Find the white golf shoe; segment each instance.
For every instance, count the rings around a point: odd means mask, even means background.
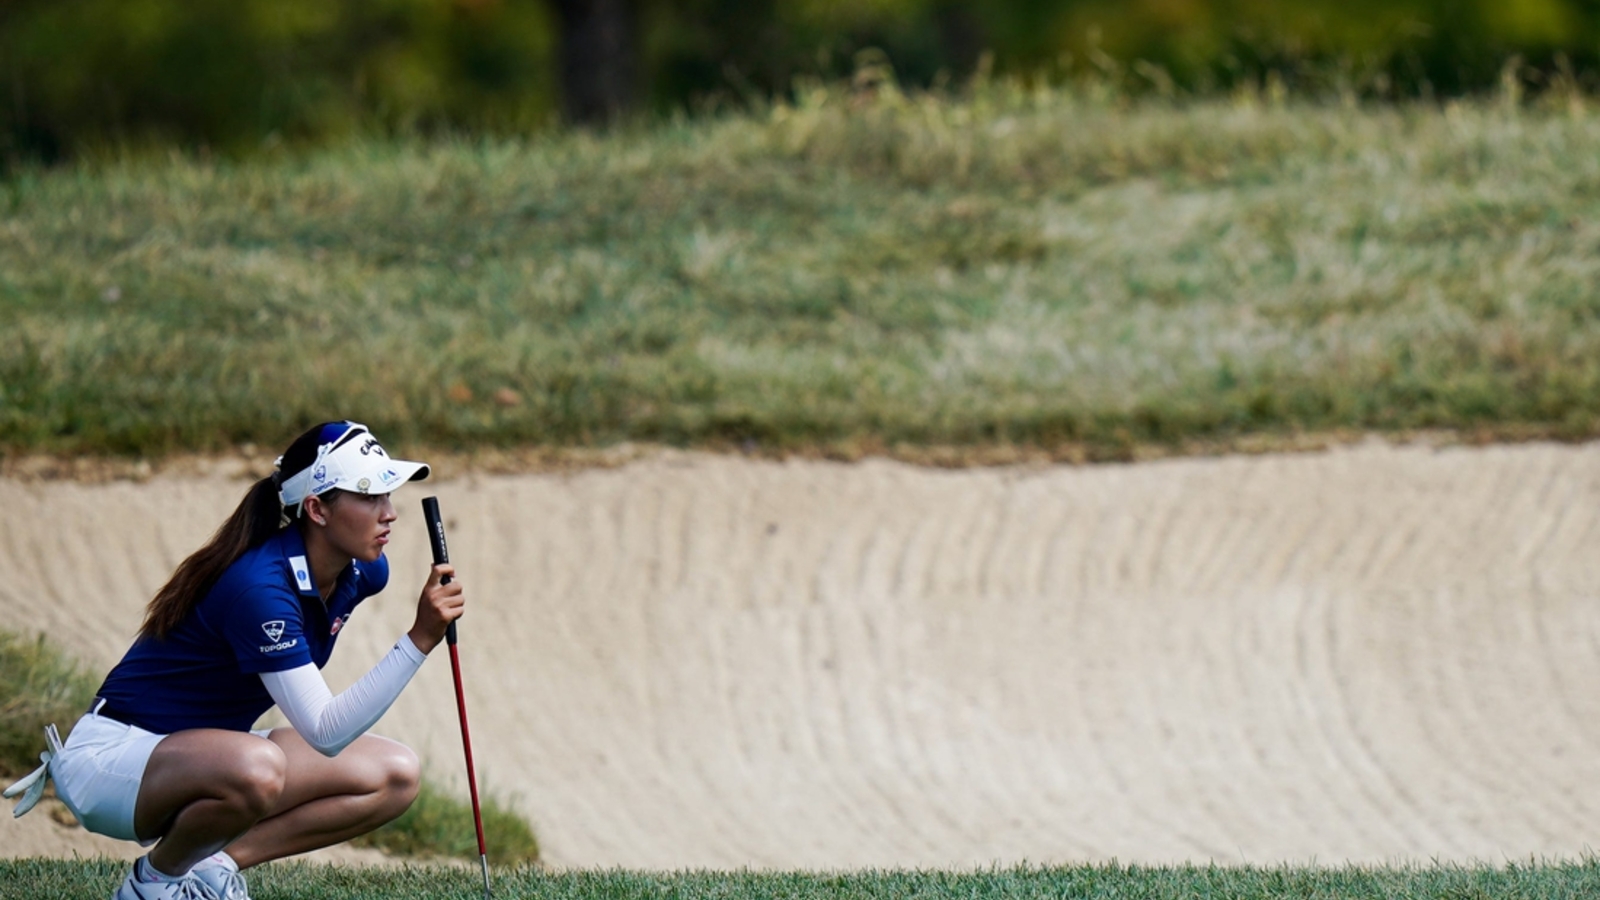
[[[214,856],[198,863],[190,872],[190,876],[204,883],[215,895],[220,900],[249,900],[246,880],[236,867],[219,861]]]
[[[188,876],[176,881],[163,881],[149,882],[140,880],[137,875],[142,858],[134,867],[126,879],[113,896],[111,900],[219,900],[218,895],[204,882],[193,876]]]
[[[138,882],[131,873],[114,895],[112,900],[218,900],[218,895],[197,878],[189,877],[176,882]]]

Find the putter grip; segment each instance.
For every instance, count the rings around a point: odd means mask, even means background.
[[[437,565],[449,562],[448,549],[444,533],[444,527],[436,495],[422,499],[422,504],[431,547],[433,563]],[[452,620],[447,627],[446,639],[448,644],[453,645],[457,643],[456,623]],[[447,584],[451,580],[450,576],[445,576],[440,583]]]

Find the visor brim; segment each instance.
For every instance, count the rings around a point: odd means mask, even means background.
[[[425,463],[407,460],[385,459],[386,464],[375,468],[374,472],[346,483],[342,482],[335,485],[338,489],[354,493],[373,495],[390,493],[409,482],[426,480],[431,474],[431,467]],[[395,475],[386,481],[382,476],[382,471],[392,471]],[[366,481],[366,487],[360,486]]]

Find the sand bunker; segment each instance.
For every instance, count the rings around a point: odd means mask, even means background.
[[[1097,860],[1218,862],[1476,860],[1578,855],[1600,841],[1600,446],[1529,446],[1440,450],[1372,445],[1307,455],[1182,460],[1130,466],[933,471],[894,464],[764,463],[677,453],[581,474],[447,478],[403,491],[391,589],[352,619],[328,673],[337,690],[361,674],[407,626],[427,561],[418,500],[437,492],[472,603],[460,643],[481,784],[528,815],[555,866],[852,868]],[[42,630],[101,669],[119,658],[148,596],[239,500],[245,484],[219,475],[165,475],[140,485],[0,481],[0,504],[10,512],[0,545],[0,616]],[[432,776],[465,793],[448,661],[441,650],[378,728],[418,747]],[[13,853],[21,825],[0,821],[0,846]],[[27,853],[87,852],[65,839]]]

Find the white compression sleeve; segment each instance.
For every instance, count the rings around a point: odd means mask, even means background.
[[[334,756],[379,720],[427,658],[405,634],[393,648],[364,676],[336,697],[331,692],[317,667],[311,663],[286,671],[261,673],[260,677],[272,698],[298,733],[317,750],[327,756]]]

